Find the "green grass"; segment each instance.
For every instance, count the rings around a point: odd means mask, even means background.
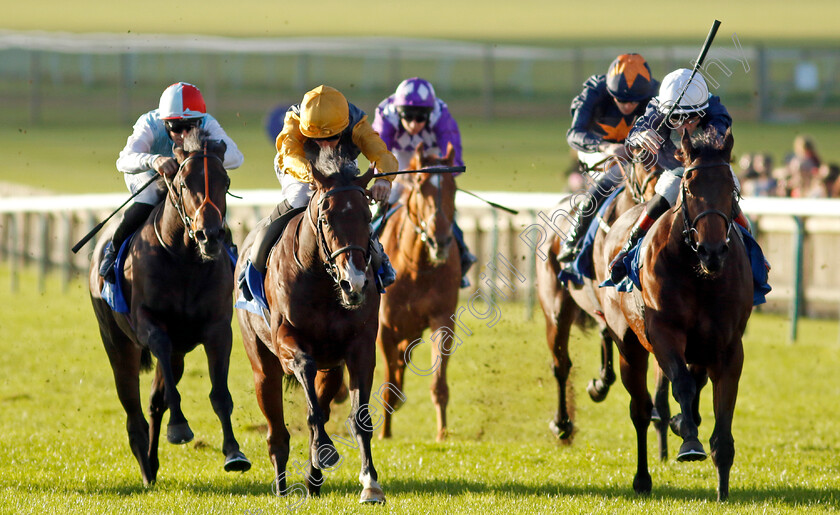
[[[638,498],[630,488],[635,465],[634,431],[628,417],[628,396],[618,383],[602,405],[590,402],[583,389],[598,367],[597,335],[575,332],[572,338],[573,384],[577,391],[576,434],[572,446],[559,445],[547,430],[556,396],[541,316],[525,322],[520,305],[499,305],[501,320],[491,329],[468,315],[463,320],[474,332],[452,356],[449,372],[451,438],[443,444],[434,443],[434,417],[426,379],[407,373],[406,405],[395,416],[393,440],[373,442],[373,455],[388,501],[384,507],[358,507],[358,454],[340,446],[346,462],[328,474],[321,499],[304,502],[298,513],[723,513],[816,513],[840,510],[840,448],[836,436],[840,421],[836,322],[802,320],[798,344],[786,344],[788,320],[756,313],[750,322],[745,341],[746,356],[733,429],[736,447],[729,503],[714,503],[716,477],[711,460],[687,465],[654,460],[654,432],[649,433],[653,494]],[[44,296],[30,291],[10,295],[8,268],[0,266],[0,332],[3,336],[0,387],[0,513],[284,513],[284,500],[270,495],[271,470],[265,446],[264,421],[255,400],[250,369],[236,328],[229,383],[235,404],[233,421],[238,440],[255,467],[243,475],[222,472],[221,430],[209,404],[206,362],[200,349],[189,355],[180,389],[184,410],[196,434],[195,442],[180,447],[161,443],[161,469],[155,487],[144,488],[127,444],[125,420],[83,283],[76,280],[64,295],[53,277]],[[286,396],[287,421],[292,437],[292,460],[305,461],[306,436],[301,392],[296,390]],[[707,442],[712,430],[710,391],[706,389],[701,407],[700,440]],[[348,407],[342,404],[335,411],[327,431],[341,435]],[[35,277],[26,270],[20,284],[34,289]],[[150,375],[141,377],[141,389],[148,392]],[[678,446],[672,435],[669,447],[672,457]],[[427,361],[425,345],[417,355]],[[292,471],[291,481],[302,479]]]
[[[23,128],[11,126],[0,127],[0,147],[8,149],[0,166],[0,182],[12,182],[64,193],[93,193],[126,191],[121,174],[116,171],[114,163],[130,131],[128,125],[83,123],[75,127],[64,124]],[[467,173],[459,178],[459,186],[468,190],[485,191],[491,190],[531,192],[567,191],[566,172],[572,165],[571,154],[564,138],[569,122],[568,118],[544,119],[508,119],[488,120],[472,116],[460,118]],[[765,124],[736,120],[734,127],[736,140],[735,155],[747,152],[770,152],[778,165],[792,148],[793,137],[801,133],[812,135],[823,160],[840,163],[840,148],[832,143],[840,138],[840,125],[835,123]],[[259,119],[246,117],[221,121],[245,155],[245,164],[239,169],[231,172],[233,189],[279,188],[271,164],[276,150],[266,136]]]
[[[350,3],[336,0],[321,0],[317,8],[299,3],[250,0],[234,7],[219,0],[209,0],[198,6],[173,8],[171,3],[161,0],[149,0],[140,8],[99,0],[82,0],[72,5],[55,0],[40,1],[38,10],[23,4],[11,5],[4,11],[3,28],[83,32],[152,33],[194,33],[258,37],[329,35],[375,35],[467,39],[533,41],[581,40],[597,44],[624,44],[628,39],[696,41],[699,46],[714,18],[722,21],[721,36],[736,32],[743,38],[761,38],[765,40],[837,40],[835,21],[838,16],[838,4],[830,0],[815,0],[793,4],[782,0],[732,2],[723,0],[711,0],[698,7],[678,6],[663,0],[649,0],[632,5],[615,1],[602,2],[597,8],[582,2],[537,0],[503,3],[427,1],[419,13],[416,4],[409,2],[382,3],[374,0],[362,0]]]

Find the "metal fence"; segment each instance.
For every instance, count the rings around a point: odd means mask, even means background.
[[[292,103],[315,84],[327,83],[348,91],[367,108],[391,92],[403,77],[421,75],[434,82],[442,95],[457,101],[461,110],[487,116],[555,115],[567,112],[569,99],[579,92],[582,82],[590,75],[604,72],[616,55],[632,51],[642,53],[659,79],[676,67],[689,67],[698,50],[693,46],[617,47],[587,48],[483,44],[457,41],[387,38],[325,38],[243,39],[202,36],[167,36],[120,34],[59,34],[0,30],[0,97],[6,121],[33,123],[50,122],[58,117],[93,116],[129,123],[167,83],[185,79],[200,84],[215,112],[226,114],[245,112],[263,113],[276,104]],[[764,120],[835,119],[840,111],[840,48],[766,48],[756,42],[740,41],[734,33],[729,38],[719,37],[702,70],[713,91],[727,98],[727,106],[740,116]]]

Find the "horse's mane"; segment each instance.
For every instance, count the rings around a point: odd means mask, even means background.
[[[317,159],[314,165],[317,170],[326,177],[337,177],[341,183],[350,183],[359,176],[360,172],[355,159],[341,153],[336,149],[326,148],[321,150]]]
[[[204,129],[195,128],[189,131],[183,142],[183,150],[188,153],[205,151],[205,145],[208,152],[212,152],[220,146],[222,142],[219,140],[210,139],[210,132]]]
[[[725,142],[723,137],[714,127],[710,126],[704,130],[697,132],[691,136],[691,144],[695,152],[699,155],[707,156],[718,155],[723,151]]]

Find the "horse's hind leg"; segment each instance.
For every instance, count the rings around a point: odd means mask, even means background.
[[[652,415],[652,421],[656,430],[659,447],[659,456],[662,461],[668,460],[668,449],[667,444],[670,418],[669,391],[670,382],[658,366],[656,368],[656,387],[654,397],[654,409]]]
[[[647,390],[646,380],[648,353],[638,342],[634,336],[628,336],[624,342],[620,359],[620,372],[622,381],[631,398],[630,405],[630,415],[636,432],[637,448],[637,469],[633,483],[634,491],[639,494],[649,494],[652,487],[652,481],[648,470],[647,453],[647,430],[649,425],[652,408],[651,398]]]
[[[228,386],[228,376],[232,337],[229,321],[223,327],[211,332],[216,338],[215,340],[208,339],[204,346],[208,361],[211,384],[210,400],[214,410],[221,423],[223,434],[223,441],[222,450],[225,456],[224,470],[229,472],[234,471],[245,472],[251,468],[251,463],[241,451],[232,429],[231,418],[233,410],[233,401]]]
[[[458,345],[453,341],[456,337],[449,316],[441,320],[433,320],[431,327],[435,329],[431,336],[431,363],[436,365],[432,377],[430,388],[431,399],[435,406],[437,419],[437,426],[436,441],[441,442],[445,440],[448,434],[446,413],[449,397],[449,390],[446,376],[449,357],[454,352]]]
[[[139,377],[141,366],[141,350],[127,340],[113,341],[103,333],[103,339],[113,372],[118,396],[127,416],[126,427],[128,434],[130,447],[140,467],[142,477],[144,484],[149,485],[155,483],[157,468],[151,466],[149,458],[149,426],[143,414],[140,397],[139,384]]]
[[[377,339],[377,345],[383,354],[384,376],[384,383],[386,387],[381,400],[384,406],[382,427],[379,439],[390,438],[392,434],[391,427],[393,413],[401,407],[405,398],[402,394],[404,382],[406,362],[404,354],[399,350],[407,347],[408,341],[398,341],[398,336],[392,329],[381,323]]]
[[[607,328],[605,327],[600,330],[601,336],[601,367],[598,379],[592,379],[587,387],[587,391],[594,402],[601,402],[606,398],[611,386],[615,381],[616,377],[613,368],[613,340]]]
[[[579,313],[580,308],[574,303],[567,291],[564,290],[558,294],[562,296],[560,303],[560,308],[556,316],[548,310],[544,310],[546,321],[546,332],[547,342],[553,358],[553,372],[557,383],[558,401],[558,408],[553,420],[548,424],[551,430],[560,440],[570,441],[574,428],[571,417],[574,406],[572,396],[567,393],[568,380],[572,364],[569,356],[568,343],[572,324]]]
[[[715,416],[715,425],[710,441],[711,455],[718,472],[718,501],[725,501],[729,495],[729,477],[735,454],[734,441],[732,434],[732,423],[737,395],[738,386],[743,364],[743,349],[740,342],[733,354],[719,364],[719,370],[711,369],[710,374],[713,385],[713,400]]]

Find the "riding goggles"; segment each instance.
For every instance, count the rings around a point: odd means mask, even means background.
[[[165,126],[167,131],[179,134],[184,131],[189,131],[198,125],[198,120],[165,120]]]

